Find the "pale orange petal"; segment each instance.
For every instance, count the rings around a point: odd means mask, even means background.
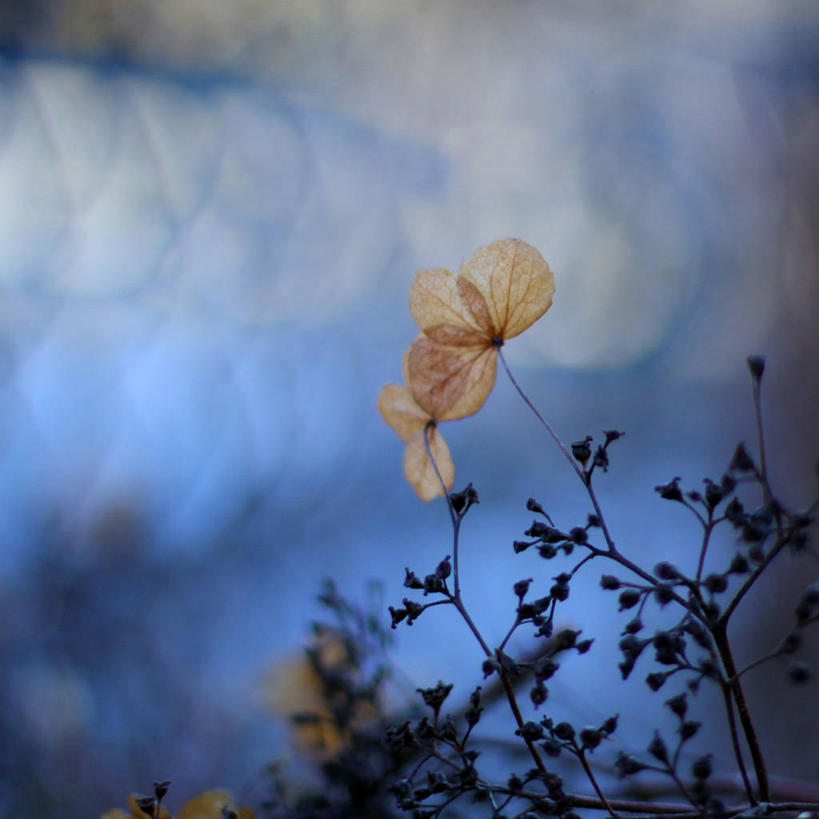
[[[463,302],[455,274],[443,268],[418,271],[410,289],[410,310],[421,331],[436,342],[453,346],[474,346],[485,343],[486,334],[476,320],[468,305]]]
[[[484,403],[495,382],[497,361],[497,349],[493,346],[478,348],[457,348],[436,344],[424,336],[419,336],[410,347],[407,367],[410,390],[419,406],[437,420],[451,420],[464,417],[477,411]]]
[[[210,790],[197,795],[185,803],[177,815],[177,819],[221,819],[222,813],[222,808],[230,805],[230,796],[227,790]]]
[[[407,479],[421,499],[427,501],[444,494],[440,482],[428,453],[423,433],[412,440],[406,448],[404,460],[404,472]],[[428,432],[430,451],[447,489],[451,488],[454,478],[454,466],[449,449],[443,437],[435,427],[431,427]]]
[[[409,353],[411,348],[408,348],[405,352],[402,357],[402,374],[405,384],[409,384]],[[415,338],[422,337],[423,334],[420,334]]]
[[[503,239],[481,248],[469,259],[463,262],[460,271],[460,276],[473,283],[485,300],[491,316],[494,334],[506,339],[513,337],[524,331],[550,307],[554,290],[554,277],[547,263],[536,249],[519,239]]]
[[[409,441],[424,428],[430,417],[416,402],[408,387],[394,383],[390,383],[381,388],[377,404],[382,417],[398,434],[404,442]]]
[[[492,341],[495,329],[492,317],[487,303],[484,297],[473,282],[462,276],[457,277],[457,289],[462,302],[468,310],[484,337],[484,341]]]

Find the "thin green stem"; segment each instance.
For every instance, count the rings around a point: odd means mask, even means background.
[[[453,595],[451,600],[480,645],[485,655],[490,659],[493,657],[493,653],[484,639],[477,627],[468,613],[459,595]]]
[[[453,530],[453,567],[454,601],[460,601],[459,541],[459,535],[461,518],[455,509],[450,495],[433,455],[429,441],[429,430],[437,428],[435,422],[431,420],[424,426],[424,440],[428,458],[432,464],[447,503]],[[482,638],[464,610],[465,618],[487,653],[491,656],[491,652],[486,646]]]
[[[521,623],[519,616],[517,616],[515,620],[507,632],[500,644],[498,648],[502,651],[514,632]]]
[[[535,415],[558,447],[587,490],[600,523],[607,544],[611,553],[617,553],[615,546],[608,529],[589,477],[578,464],[569,450],[550,425],[533,404],[514,377],[504,356],[500,345],[497,346],[498,355],[507,374],[512,384],[525,403]]]
[[[510,369],[503,353],[500,342],[497,346],[498,355],[505,370],[511,382],[523,400],[545,428],[567,460],[580,479],[585,483],[584,473],[579,465],[578,465],[570,452],[550,425],[540,413],[522,389],[515,378]]]
[[[683,797],[689,801],[692,805],[696,806],[696,802],[692,798],[681,779],[679,777],[673,768],[667,772],[676,785]]]
[[[770,499],[772,495],[768,479],[766,451],[761,406],[761,378],[752,377],[753,397],[753,401],[755,416],[760,459],[760,478],[766,497],[766,501]]]
[[[618,799],[608,800],[608,807],[598,798],[573,795],[567,795],[563,801],[568,805],[572,807],[594,810],[607,810],[611,807],[615,810],[627,811],[637,814],[656,814],[662,816],[701,816],[701,813],[692,814],[690,805],[677,803],[657,802],[646,802]],[[533,791],[520,790],[512,793],[523,798],[529,799],[534,804],[549,803],[549,797]],[[497,785],[495,789],[498,793],[507,793],[509,789]]]
[[[737,591],[724,611],[719,618],[719,622],[723,627],[727,627],[728,622],[733,613],[742,599],[763,572],[770,564],[786,544],[787,540],[784,536],[780,535],[763,560],[757,566]]]
[[[712,634],[726,674],[726,684],[729,688],[750,753],[757,781],[758,797],[760,801],[766,802],[770,801],[769,788],[766,767],[759,743],[747,704],[727,637],[726,629],[724,623],[719,623],[712,628]],[[739,763],[742,757],[738,747],[734,748]]]
[[[503,354],[500,343],[497,348],[500,360],[512,384],[524,402],[530,409],[554,441],[580,479],[586,489],[601,527],[609,551],[600,553],[611,558],[643,579],[655,586],[659,585],[657,579],[624,556],[616,547],[607,525],[606,521],[589,476],[577,463],[568,449],[551,426],[533,404],[515,378]],[[686,603],[677,593],[672,591],[672,598],[679,604],[687,608]],[[698,619],[703,619],[701,614],[697,613]]]
[[[437,430],[437,425],[434,420],[430,420],[426,424],[423,431],[425,447],[429,459],[432,465],[441,487],[444,496],[447,502],[448,507],[453,526],[457,525],[459,518],[452,503],[451,497],[432,453],[429,440],[429,429]],[[457,557],[454,557],[455,561],[457,561]]]
[[[618,815],[604,794],[597,781],[590,767],[582,749],[577,749],[577,757],[581,764],[585,773],[598,797],[605,807],[606,810],[613,819],[618,819]],[[575,747],[577,748],[576,742]]]
[[[782,652],[781,648],[779,648],[747,664],[736,672],[736,678],[739,679],[747,673],[757,667],[758,667],[771,660],[781,656]]]
[[[733,751],[740,773],[747,798],[753,805],[755,802],[752,786],[746,768],[740,744],[734,711],[734,707],[729,688],[727,684],[722,684],[721,689],[723,694],[725,711],[728,721]]]
[[[709,519],[704,529],[703,541],[701,546],[697,569],[696,578],[697,585],[701,581],[704,568],[704,564],[707,551],[709,544],[710,538],[713,528],[712,514],[709,509]]]

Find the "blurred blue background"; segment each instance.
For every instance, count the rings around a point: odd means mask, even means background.
[[[269,670],[299,654],[324,575],[356,598],[372,576],[384,580],[386,603],[401,600],[404,565],[426,573],[450,550],[443,503],[421,504],[401,477],[402,445],[374,410],[379,387],[400,377],[400,357],[415,334],[406,293],[417,268],[450,267],[493,239],[516,235],[537,246],[556,273],[556,301],[543,320],[507,346],[507,356],[529,394],[567,442],[613,427],[627,431],[599,488],[617,542],[639,561],[692,560],[697,527],[656,498],[651,487],[679,474],[688,486],[723,473],[737,440],[755,441],[746,355],[767,353],[766,409],[773,483],[794,506],[812,500],[819,420],[819,12],[814,2],[564,4],[556,2],[281,2],[41,1],[0,10],[0,702],[0,811],[3,815],[92,816],[166,776],[181,793],[224,785],[241,794],[271,758],[287,753],[286,731],[264,703]],[[588,508],[575,477],[501,376],[479,415],[443,428],[456,462],[456,486],[472,480],[482,497],[464,530],[464,593],[491,641],[504,635],[515,604],[510,585],[523,576],[548,581],[559,569],[510,548],[532,520],[524,501],[534,494],[564,528],[585,521]],[[618,661],[610,642],[623,626],[612,596],[598,606],[594,570],[565,606],[565,618],[598,639],[595,656],[574,660],[553,689],[554,708],[570,714],[626,712],[645,685],[610,686],[599,669]],[[480,653],[456,618],[439,609],[399,636],[396,655],[414,686],[451,678],[468,692],[477,679]],[[814,688],[779,698],[760,728],[777,771],[816,778],[819,740],[802,714],[817,703]],[[745,616],[747,657],[774,646],[789,622],[792,596],[818,572],[809,558],[777,573]],[[749,678],[750,695],[762,703],[785,684],[781,666]],[[642,703],[626,738],[644,748],[656,719]]]

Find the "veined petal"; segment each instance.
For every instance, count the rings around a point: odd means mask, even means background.
[[[407,479],[421,499],[427,501],[444,494],[440,482],[428,454],[423,432],[408,443],[404,458],[404,472]],[[443,437],[435,426],[428,429],[429,447],[442,479],[448,490],[454,481],[454,466],[449,449]]]
[[[410,347],[407,360],[407,371],[409,387],[417,404],[437,420],[451,420],[473,414],[483,405],[495,382],[497,362],[497,349],[493,346],[465,348],[450,347],[437,344],[424,336],[419,336]]]
[[[422,270],[417,273],[410,289],[410,310],[421,331],[438,343],[453,346],[473,346],[480,344],[485,335],[468,306],[462,300],[455,274],[445,268]]]
[[[377,405],[383,418],[401,438],[404,442],[408,442],[424,428],[430,417],[417,403],[408,387],[394,383],[390,383],[381,388],[379,395]]]
[[[489,308],[484,297],[473,282],[462,276],[457,277],[457,289],[463,303],[469,311],[473,319],[480,329],[487,342],[493,340],[495,329]]]
[[[461,264],[460,277],[472,282],[485,300],[493,323],[493,334],[508,339],[521,333],[539,318],[551,306],[554,289],[554,277],[547,263],[536,249],[519,239],[502,239],[476,251],[472,257]]]

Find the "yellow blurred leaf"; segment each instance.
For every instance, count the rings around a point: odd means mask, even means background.
[[[227,806],[236,812],[238,819],[254,819],[254,812],[251,808],[245,807],[237,809],[233,805],[228,790],[210,790],[202,793],[186,802],[175,819],[222,819],[222,809]],[[118,809],[114,809],[101,815],[100,819],[153,819],[153,814],[143,811],[138,804],[138,795],[131,794],[128,801],[131,813]],[[160,819],[174,819],[163,805],[160,812]]]
[[[348,641],[337,629],[327,626],[315,626],[308,650],[292,660],[277,663],[266,676],[266,696],[274,711],[289,717],[294,735],[299,744],[310,756],[322,760],[328,760],[338,755],[350,743],[353,731],[371,725],[378,715],[373,703],[364,699],[346,700],[340,691],[328,687],[323,675],[328,673],[331,677],[356,679],[361,673]]]
[[[221,819],[223,807],[230,806],[230,796],[227,790],[220,789],[206,791],[194,797],[186,802],[178,813],[176,819]]]
[[[321,680],[314,667],[308,663],[305,656],[301,655],[293,660],[279,663],[270,673],[267,680],[267,695],[273,710],[289,717],[295,715],[310,715],[310,719],[301,719],[290,724],[299,746],[310,754],[323,758],[335,756],[344,745],[344,740],[337,726],[332,713],[323,695]]]

